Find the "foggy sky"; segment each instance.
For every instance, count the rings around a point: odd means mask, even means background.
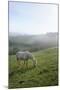
[[[27,3],[23,3],[19,2],[21,3],[17,2],[9,2],[9,32],[13,32],[23,34],[42,34],[48,32],[57,32],[58,30],[58,6],[57,5],[49,4],[39,4]]]

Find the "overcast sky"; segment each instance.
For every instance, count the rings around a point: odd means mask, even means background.
[[[47,4],[43,4],[29,3],[14,2],[9,2],[9,32],[13,32],[23,34],[41,34],[49,32],[57,32],[58,30],[58,6],[57,5]]]

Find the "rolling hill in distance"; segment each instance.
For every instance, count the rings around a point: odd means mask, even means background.
[[[51,32],[49,33],[37,35],[30,35],[22,34],[24,35],[15,33],[9,33],[9,50],[10,52],[9,53],[13,52],[16,53],[16,51],[21,50],[27,50],[32,51],[36,51],[47,48],[53,47],[57,47],[58,45],[58,32],[52,32],[54,33]]]

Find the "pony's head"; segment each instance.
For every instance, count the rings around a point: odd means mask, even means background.
[[[37,64],[37,59],[36,61],[35,57],[33,57],[33,62],[34,68]]]

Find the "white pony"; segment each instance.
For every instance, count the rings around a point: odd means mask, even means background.
[[[29,59],[32,60],[33,64],[33,66],[36,66],[37,62],[35,59],[36,58],[32,55],[33,54],[28,51],[20,51],[16,53],[16,57],[18,62],[18,64],[20,60],[24,61],[24,65],[26,61],[26,66],[27,64]]]

